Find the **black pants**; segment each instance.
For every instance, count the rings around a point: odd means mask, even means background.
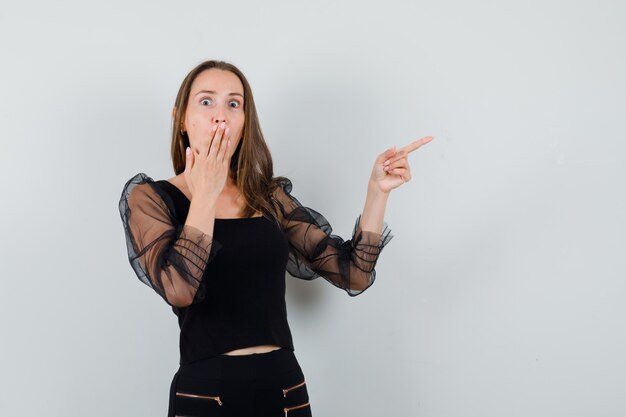
[[[272,352],[234,356],[222,355],[185,365],[180,365],[172,380],[170,392],[168,417],[209,417],[213,416],[232,417],[312,417],[304,374],[292,350],[281,348]]]

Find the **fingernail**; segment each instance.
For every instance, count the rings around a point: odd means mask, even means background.
[[[222,122],[221,125],[222,130],[225,126],[225,122]]]
[[[215,131],[217,130],[218,126],[219,125],[214,125],[212,130]]]
[[[186,149],[186,153],[188,156],[190,149],[188,146]]]

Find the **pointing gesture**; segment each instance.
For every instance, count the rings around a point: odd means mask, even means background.
[[[405,183],[411,180],[410,167],[408,161],[408,155],[433,139],[433,136],[425,136],[397,150],[395,146],[388,149],[377,157],[371,175],[370,182],[377,185],[380,191],[387,193]]]

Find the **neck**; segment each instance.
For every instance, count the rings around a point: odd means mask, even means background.
[[[230,188],[236,187],[237,185],[234,179],[229,175],[226,180],[225,187]]]

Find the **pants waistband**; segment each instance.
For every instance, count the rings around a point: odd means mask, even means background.
[[[271,374],[287,372],[300,369],[300,366],[293,351],[285,348],[275,350],[264,353],[257,353],[242,355],[220,355],[194,362],[190,364],[179,365],[178,374],[200,378],[245,379],[249,379],[261,377]]]

